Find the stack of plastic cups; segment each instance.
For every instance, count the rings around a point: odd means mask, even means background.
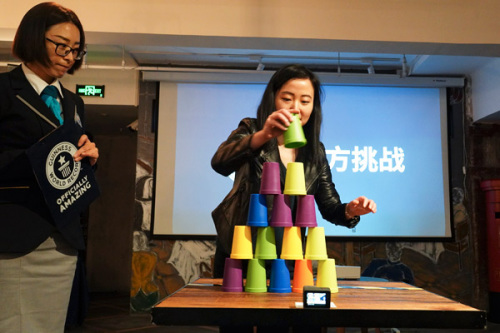
[[[252,259],[248,261],[247,276],[245,286],[245,291],[247,292],[258,293],[267,292],[267,285],[266,270],[264,265],[264,261],[259,259]]]
[[[316,260],[324,260],[328,259],[324,229],[323,227],[315,227],[313,228],[308,228],[308,232],[307,236],[306,243],[305,259]]]
[[[330,288],[332,293],[337,293],[338,291],[337,276],[336,271],[335,260],[333,259],[324,260],[318,261],[317,276],[317,286],[320,287]]]
[[[314,280],[312,266],[312,261],[305,259],[295,260],[294,273],[292,291],[295,293],[303,293],[303,286],[314,286]]]
[[[225,261],[223,280],[222,291],[227,292],[243,292],[242,264],[241,260],[237,259],[226,258]]]
[[[298,199],[295,226],[304,227],[317,227],[316,213],[315,206],[315,200],[313,195],[307,195],[303,196],[299,196]]]
[[[284,228],[282,249],[280,258],[288,260],[299,260],[304,258],[303,253],[300,227],[294,227],[286,227]]]
[[[273,227],[261,227],[263,228],[258,228],[257,233],[255,256],[256,259],[277,259],[277,256],[275,240],[275,233]]]
[[[273,260],[271,269],[270,282],[268,291],[275,293],[289,293],[292,291],[290,277],[290,273],[286,265],[285,260],[281,259]]]

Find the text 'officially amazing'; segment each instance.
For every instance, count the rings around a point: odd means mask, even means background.
[[[86,175],[70,188],[60,197],[57,200],[57,204],[59,205],[61,214],[67,209],[74,203],[92,186],[88,179],[88,176]]]

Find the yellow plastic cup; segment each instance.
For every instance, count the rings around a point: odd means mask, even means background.
[[[299,260],[304,258],[302,244],[300,227],[284,227],[282,247],[280,258],[290,260]]]
[[[307,233],[306,244],[305,259],[316,260],[324,260],[328,259],[324,229],[323,227],[309,227]]]
[[[317,279],[316,284],[319,287],[330,288],[332,293],[337,293],[338,291],[337,276],[336,272],[335,259],[328,259],[324,260],[318,261],[317,275]]]
[[[307,195],[305,184],[304,169],[303,163],[299,162],[292,162],[287,164],[287,168],[285,181],[284,192],[282,192],[286,195]]]
[[[235,259],[253,259],[252,243],[251,230],[250,226],[237,225],[234,228],[232,247],[230,258]]]

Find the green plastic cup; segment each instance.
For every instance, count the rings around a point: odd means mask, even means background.
[[[294,114],[293,117],[294,118],[290,125],[284,134],[284,144],[286,148],[299,148],[305,146],[307,142],[298,114]]]
[[[264,260],[256,259],[250,259],[248,262],[247,274],[245,286],[245,292],[258,293],[267,292],[267,285],[266,270],[264,264]]]
[[[277,259],[276,245],[275,240],[275,235],[274,228],[270,227],[264,227],[262,228],[257,228],[257,237],[255,255],[254,257],[257,259],[265,259],[269,260],[273,259]]]

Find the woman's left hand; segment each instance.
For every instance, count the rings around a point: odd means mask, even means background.
[[[363,196],[361,196],[349,202],[346,206],[346,218],[352,218],[355,216],[359,216],[364,215],[370,213],[376,213],[377,209],[376,203],[374,201]]]
[[[90,141],[90,140],[87,135],[83,134],[80,138],[77,145],[79,149],[77,151],[73,157],[76,162],[80,161],[85,158],[88,157],[91,165],[93,166],[96,163],[99,156],[98,148],[96,146],[94,142]]]

